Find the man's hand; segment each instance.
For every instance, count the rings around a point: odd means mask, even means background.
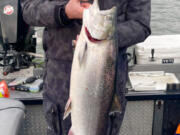
[[[80,0],[70,0],[65,7],[65,12],[69,19],[82,19],[84,9],[89,7],[91,5],[87,3],[82,3],[81,5]]]

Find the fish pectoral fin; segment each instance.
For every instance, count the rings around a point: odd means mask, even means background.
[[[71,99],[69,99],[65,107],[65,112],[64,113],[63,120],[64,120],[68,117],[71,112]]]
[[[111,107],[110,113],[113,112],[120,112],[121,113],[122,112],[122,108],[120,103],[118,99],[118,97],[115,93]]]
[[[87,44],[86,42],[83,46],[82,45],[78,55],[79,64],[81,65],[85,56],[85,54],[87,50]]]

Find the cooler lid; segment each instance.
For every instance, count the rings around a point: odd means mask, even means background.
[[[180,35],[162,35],[158,36],[150,36],[143,42],[136,45],[136,50],[137,54],[144,53],[150,53],[153,48],[157,54],[157,52],[160,53],[176,53],[178,52],[179,54],[180,48]]]

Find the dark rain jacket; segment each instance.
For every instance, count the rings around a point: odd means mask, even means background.
[[[81,26],[75,22],[74,25],[69,26],[65,26],[60,22],[58,21],[59,11],[62,5],[68,2],[68,0],[22,0],[23,11],[23,15],[24,19],[28,24],[36,26],[42,26],[46,27],[44,32],[43,41],[44,46],[47,50],[46,53],[48,58],[62,60],[67,60],[71,61],[73,56],[72,49],[72,39],[75,39],[76,35],[79,34]],[[121,55],[126,49],[126,48],[137,43],[145,40],[150,33],[150,0],[106,0],[110,2],[106,5],[117,5],[118,9],[118,27],[117,25],[118,33],[119,48]]]
[[[59,68],[57,62],[52,62],[54,61],[65,62],[69,61],[71,63],[73,56],[72,39],[75,39],[77,34],[79,34],[81,26],[77,21],[73,21],[72,25],[67,25],[63,24],[63,22],[60,17],[60,13],[62,6],[66,4],[68,0],[22,0],[22,7],[24,20],[29,24],[35,26],[41,26],[45,27],[43,38],[43,44],[47,59],[51,61],[47,69],[49,76],[46,77],[45,82],[49,87],[44,87],[48,91],[56,91],[59,85],[59,81],[53,77],[57,76],[61,76],[62,72],[68,72],[70,75],[70,69],[64,68]],[[118,36],[118,40],[119,52],[118,61],[117,86],[116,90],[123,107],[124,105],[124,101],[125,83],[127,79],[127,69],[128,71],[127,62],[127,57],[125,54],[127,48],[139,42],[145,41],[146,37],[150,35],[150,8],[151,4],[150,0],[107,0],[105,4],[104,0],[100,0],[101,5],[106,9],[106,5],[110,6],[115,4],[118,8],[117,28]],[[53,86],[49,83],[54,83]],[[63,71],[67,69],[69,71]],[[52,73],[56,71],[56,74]],[[60,80],[64,78],[60,77]],[[48,93],[51,95],[51,92]]]

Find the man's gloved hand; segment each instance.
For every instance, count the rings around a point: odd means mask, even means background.
[[[65,12],[68,18],[71,19],[82,19],[84,9],[89,7],[91,5],[88,3],[80,3],[80,0],[69,0],[69,1],[65,7]]]

